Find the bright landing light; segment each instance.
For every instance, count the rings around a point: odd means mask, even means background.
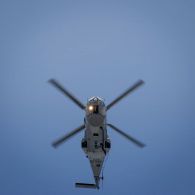
[[[93,110],[93,106],[89,106],[89,111],[92,111]]]

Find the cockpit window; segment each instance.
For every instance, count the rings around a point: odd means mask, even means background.
[[[97,102],[102,105],[106,105],[104,104],[104,100],[102,98],[98,97],[93,97],[89,99],[88,100],[89,103],[93,103]]]

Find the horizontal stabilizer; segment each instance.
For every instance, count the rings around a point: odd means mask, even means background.
[[[87,188],[96,189],[97,188],[96,184],[92,184],[82,183],[75,183],[75,187],[82,188]]]

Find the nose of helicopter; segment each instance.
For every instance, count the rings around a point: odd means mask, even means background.
[[[103,99],[98,97],[93,97],[89,99],[88,100],[86,110],[88,113],[100,113],[104,114],[102,113],[105,109],[105,105]]]
[[[90,98],[88,101],[86,109],[86,116],[87,120],[91,125],[96,126],[101,126],[103,124],[105,116],[105,105],[103,101],[104,100],[98,97],[92,97],[94,98]]]

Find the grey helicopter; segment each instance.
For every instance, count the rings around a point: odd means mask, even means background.
[[[107,123],[106,116],[108,110],[109,110],[121,100],[144,84],[145,81],[139,80],[126,90],[120,95],[107,105],[105,105],[104,100],[100,97],[97,96],[89,98],[86,105],[85,105],[77,98],[57,81],[57,80],[51,78],[48,82],[58,89],[61,92],[76,104],[80,108],[85,111],[84,123],[80,125],[80,126],[69,132],[65,135],[53,142],[52,145],[55,148],[68,140],[80,132],[84,130],[84,136],[81,142],[81,146],[86,156],[89,160],[92,170],[94,178],[95,184],[83,183],[75,183],[75,187],[86,188],[99,189],[100,180],[104,178],[100,176],[104,162],[106,156],[111,148],[111,142],[108,135],[107,131],[107,127],[115,131],[122,136],[139,147],[142,148],[146,145],[144,144],[123,131],[111,123]]]

